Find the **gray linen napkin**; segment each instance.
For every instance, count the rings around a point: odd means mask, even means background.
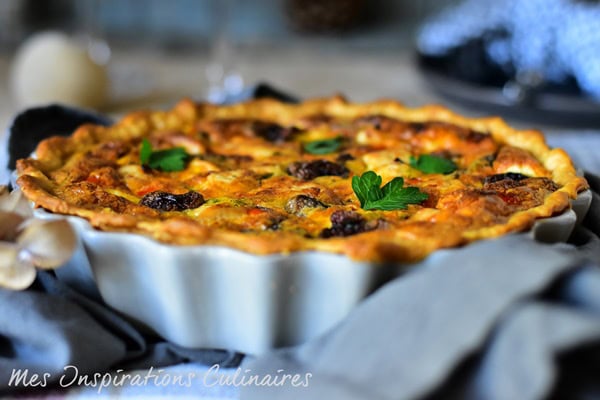
[[[51,273],[39,272],[34,287],[27,291],[17,292],[0,289],[0,391],[23,389],[23,385],[16,385],[16,378],[11,382],[13,370],[28,370],[27,376],[50,374],[45,381],[49,386],[62,376],[69,377],[73,369],[62,370],[67,365],[76,366],[79,374],[88,374],[120,368],[127,369],[158,367],[192,361],[208,365],[218,364],[225,368],[239,365],[243,355],[231,351],[207,349],[186,349],[155,337],[143,334],[117,313],[101,303],[79,293],[57,279]]]
[[[256,375],[312,374],[308,387],[251,385],[242,387],[242,399],[410,399],[435,398],[512,399],[541,399],[566,388],[559,384],[568,373],[558,361],[584,347],[600,361],[600,268],[593,262],[600,262],[600,244],[596,234],[600,229],[600,198],[594,193],[592,209],[573,237],[579,246],[563,244],[545,246],[521,234],[474,244],[461,249],[448,251],[442,262],[422,268],[416,268],[382,287],[367,299],[347,318],[323,337],[296,348],[280,350],[256,359],[247,359],[242,367]],[[582,374],[567,392],[569,398],[600,398],[600,383],[597,370]],[[589,177],[590,182],[600,187],[596,178]]]

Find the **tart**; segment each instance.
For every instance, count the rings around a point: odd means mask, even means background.
[[[531,229],[536,220],[560,214],[570,207],[570,201],[589,185],[578,175],[568,155],[562,149],[550,149],[539,131],[513,129],[498,118],[466,118],[438,105],[410,109],[391,99],[361,104],[348,102],[340,96],[289,104],[265,98],[226,107],[184,100],[168,111],[142,111],[130,113],[113,126],[82,125],[69,137],[53,137],[40,142],[34,157],[17,161],[18,183],[25,195],[37,206],[55,213],[83,217],[99,230],[139,233],[172,245],[219,245],[257,254],[287,254],[300,251],[315,251],[343,254],[355,260],[376,262],[421,260],[436,249],[458,247],[473,241]]]

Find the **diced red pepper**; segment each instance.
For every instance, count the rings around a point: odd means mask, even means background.
[[[252,216],[256,216],[261,215],[266,211],[259,208],[252,208],[247,210],[247,214]]]
[[[149,185],[143,187],[139,190],[138,190],[136,194],[139,196],[143,196],[151,192],[154,192],[160,190],[161,188],[156,185]]]

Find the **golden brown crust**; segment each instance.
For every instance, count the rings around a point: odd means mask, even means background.
[[[552,216],[565,210],[587,183],[577,174],[568,155],[562,149],[549,149],[540,131],[516,131],[497,118],[470,119],[435,105],[411,109],[389,99],[365,104],[349,103],[339,96],[291,105],[265,99],[229,106],[197,104],[185,99],[169,111],[147,111],[131,113],[112,127],[83,125],[69,138],[52,137],[38,144],[36,157],[17,161],[18,183],[25,195],[37,205],[53,212],[86,217],[95,228],[142,233],[164,242],[183,245],[202,244],[224,245],[259,254],[281,253],[308,250],[342,253],[356,259],[377,261],[421,259],[436,249],[462,245],[471,241],[529,229],[536,219]],[[421,205],[410,205],[407,210],[363,211],[351,187],[351,178],[368,170],[374,170],[386,182],[399,175],[430,197]],[[155,148],[183,147],[193,157],[182,172],[144,171],[138,157],[141,139],[147,137]],[[163,212],[139,203],[144,194],[159,191],[179,195],[191,190],[200,193],[207,202],[191,210]],[[407,165],[409,155],[436,154],[454,159],[459,171],[448,175],[422,173]],[[344,146],[333,154],[315,155],[302,151],[302,142],[342,137]],[[346,237],[330,236],[335,212],[343,213],[362,229]],[[328,174],[315,177],[301,166],[314,160],[327,161]],[[300,201],[312,202],[309,210],[292,203]],[[500,179],[508,173],[520,179]]]

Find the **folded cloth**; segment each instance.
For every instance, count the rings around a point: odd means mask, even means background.
[[[0,392],[12,389],[23,389],[24,385],[34,374],[43,375],[48,374],[44,382],[50,386],[63,376],[69,381],[75,369],[64,366],[75,366],[81,375],[121,368],[125,370],[139,368],[158,367],[191,361],[211,366],[217,364],[224,368],[238,366],[243,356],[238,353],[221,350],[187,349],[143,333],[102,303],[91,299],[70,288],[48,272],[39,272],[34,286],[27,291],[17,292],[0,289]],[[20,382],[15,374],[16,370],[27,371],[27,379]]]
[[[242,387],[242,399],[415,399],[438,398],[507,399],[538,399],[556,395],[576,399],[600,398],[600,382],[595,368],[600,364],[600,242],[600,197],[594,193],[593,203],[584,223],[573,235],[574,244],[544,245],[522,234],[479,242],[461,249],[448,251],[439,263],[411,271],[384,286],[359,305],[352,314],[326,335],[296,348],[280,350],[256,359],[247,359],[241,367],[253,375],[311,375],[307,386],[282,385],[278,386],[247,385]],[[600,182],[596,177],[588,176],[596,190],[600,189]],[[575,364],[578,374],[572,373]]]

